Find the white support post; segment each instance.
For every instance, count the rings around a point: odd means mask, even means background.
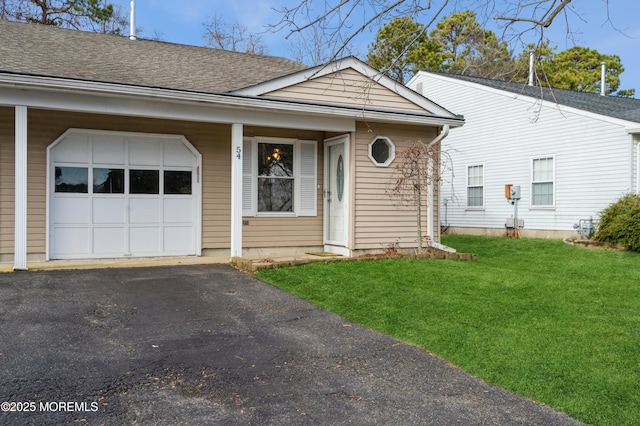
[[[14,227],[15,231],[14,246],[14,270],[27,270],[27,106],[15,106],[15,220]]]
[[[231,257],[242,257],[242,205],[243,157],[243,124],[237,123],[232,124],[231,139],[232,146],[231,195]]]

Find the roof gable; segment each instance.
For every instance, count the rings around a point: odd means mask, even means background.
[[[528,85],[523,83],[516,83],[477,77],[420,71],[408,84],[410,85],[421,73],[460,82],[462,84],[472,84],[481,86],[489,90],[496,90],[513,94],[530,97],[534,99],[560,105],[611,118],[640,123],[640,99],[611,96],[603,96],[599,94],[575,91],[571,90]]]
[[[456,118],[454,114],[442,107],[403,85],[389,78],[355,58],[349,57],[325,65],[305,70],[286,76],[232,92],[241,95],[307,100],[331,99],[331,104],[341,104],[366,108],[409,111],[422,113],[426,112],[437,115]]]
[[[64,29],[45,25],[11,22],[0,18],[0,32],[2,39],[0,46],[0,71],[22,74],[65,78],[214,93],[224,93],[296,72],[308,67],[284,58],[250,54],[140,39],[131,40],[127,37]]]

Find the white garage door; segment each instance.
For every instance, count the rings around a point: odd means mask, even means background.
[[[49,223],[49,259],[60,259],[186,255],[200,255],[200,154],[181,136],[88,131],[72,129],[67,132],[48,148],[49,165],[49,201],[48,205]]]

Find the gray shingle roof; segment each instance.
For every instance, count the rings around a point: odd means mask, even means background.
[[[308,68],[302,64],[280,57],[264,56],[140,39],[133,41],[127,37],[86,32],[57,28],[45,25],[18,23],[0,19],[0,71],[24,74],[59,77],[213,93],[225,93],[296,72]]]
[[[524,84],[461,75],[441,74],[448,77],[480,84],[492,88],[536,98],[566,106],[614,118],[640,123],[640,99],[609,96],[603,96],[596,94],[556,88],[552,89]]]

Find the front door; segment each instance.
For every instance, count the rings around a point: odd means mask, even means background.
[[[325,212],[325,245],[347,247],[348,215],[348,182],[349,172],[348,151],[349,135],[339,136],[325,141],[325,184],[324,188]]]

